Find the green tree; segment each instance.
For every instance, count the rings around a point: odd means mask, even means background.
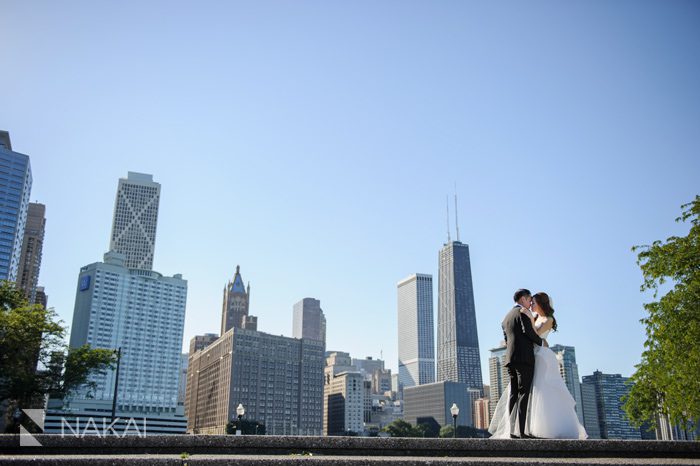
[[[392,437],[424,437],[426,433],[426,429],[424,425],[420,425],[415,426],[401,419],[397,419],[383,428],[382,431],[387,432]]]
[[[6,431],[13,432],[19,431],[13,415],[24,408],[43,408],[45,394],[65,395],[84,384],[91,372],[104,370],[113,364],[115,356],[111,350],[83,348],[68,349],[65,343],[66,328],[58,318],[53,308],[47,309],[40,305],[29,305],[22,292],[11,282],[3,280],[0,284],[0,400],[7,408],[5,414]]]
[[[644,305],[649,315],[641,320],[646,329],[646,339],[640,363],[631,379],[631,390],[625,400],[624,407],[629,417],[636,426],[646,422],[654,426],[656,416],[660,413],[667,415],[672,423],[683,425],[688,428],[690,422],[697,422],[700,418],[700,208],[700,196],[696,196],[694,201],[681,207],[682,213],[677,222],[690,222],[691,227],[687,237],[671,236],[664,242],[656,240],[652,245],[634,246],[632,251],[639,251],[637,263],[641,268],[644,280],[640,291],[652,290],[654,301]],[[660,287],[668,281],[668,285],[662,289],[671,289],[659,298]]]

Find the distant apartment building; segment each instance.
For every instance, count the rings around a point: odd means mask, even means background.
[[[323,420],[323,435],[343,435],[347,432],[364,433],[364,424],[368,409],[371,413],[370,385],[365,383],[365,377],[353,364],[349,353],[333,351],[327,352],[324,373]]]
[[[202,350],[214,342],[219,338],[219,335],[215,333],[207,333],[203,335],[196,335],[190,340],[189,355],[191,355],[198,351]]]
[[[474,427],[478,429],[488,430],[490,423],[490,402],[489,398],[480,398],[475,401],[474,406],[473,416],[474,420]]]
[[[574,399],[576,403],[576,412],[580,422],[584,423],[580,383],[578,368],[576,361],[575,348],[571,346],[558,345],[554,345],[549,348],[556,354],[560,367],[560,372],[567,388]]]
[[[326,335],[326,320],[320,305],[320,301],[313,298],[305,298],[295,304],[293,308],[293,338],[301,338],[314,339],[325,343]]]
[[[369,357],[363,359],[352,358],[352,365],[358,369],[363,375],[366,381],[371,381],[371,394],[382,394],[392,391],[392,374],[390,369],[385,369],[385,361]]]
[[[629,393],[630,387],[626,384],[629,379],[618,374],[604,374],[596,370],[592,375],[583,377],[582,389],[583,403],[584,426],[592,439],[598,432],[601,439],[641,439],[640,429],[632,426],[623,409],[622,397]]]
[[[37,303],[37,289],[41,265],[46,220],[45,217],[45,205],[37,203],[29,203],[23,240],[17,280],[17,284],[32,305]]]
[[[178,385],[178,405],[183,406],[183,411],[186,397],[187,372],[189,357],[189,353],[182,353],[180,360],[180,371]]]
[[[500,345],[490,350],[489,365],[489,373],[490,377],[489,394],[490,403],[489,404],[489,417],[493,418],[494,413],[496,406],[504,391],[508,388],[510,380],[507,368],[504,363],[506,348],[505,341],[501,341]]]
[[[447,381],[433,383],[404,388],[404,420],[414,425],[424,422],[431,422],[431,418],[441,426],[452,425],[453,419],[450,410],[454,402],[459,409],[459,414],[457,420],[457,425],[468,426],[473,426],[472,404],[467,389],[467,385],[463,383]]]

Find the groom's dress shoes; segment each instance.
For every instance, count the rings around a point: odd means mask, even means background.
[[[510,438],[513,439],[520,439],[521,437],[511,434],[510,433]]]

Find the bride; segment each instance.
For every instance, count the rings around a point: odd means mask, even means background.
[[[575,401],[569,392],[560,373],[559,364],[556,356],[546,343],[542,346],[534,345],[535,365],[531,392],[529,400],[525,428],[525,436],[540,438],[567,439],[584,439],[588,437],[584,427],[580,424],[575,409]],[[544,341],[551,331],[556,331],[557,323],[547,293],[541,292],[533,295],[533,303],[534,319],[525,308],[521,311],[532,320],[533,328]],[[508,402],[510,390],[508,385],[498,402],[489,428],[492,438],[510,438],[510,422],[508,410]],[[517,411],[513,410],[514,416]]]

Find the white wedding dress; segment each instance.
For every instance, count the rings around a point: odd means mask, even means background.
[[[575,409],[576,402],[569,392],[560,373],[559,364],[555,353],[547,347],[535,345],[534,349],[535,361],[535,366],[531,391],[529,399],[525,430],[525,434],[539,438],[558,439],[584,439],[588,437],[584,427],[579,422]],[[509,383],[498,402],[489,428],[492,438],[510,438],[510,422],[508,410],[510,391]],[[551,331],[547,331],[541,336],[544,340]],[[513,409],[512,416],[517,415],[517,409]],[[514,427],[519,430],[516,422]],[[541,324],[535,328],[541,328]],[[513,433],[519,436],[518,432]]]

